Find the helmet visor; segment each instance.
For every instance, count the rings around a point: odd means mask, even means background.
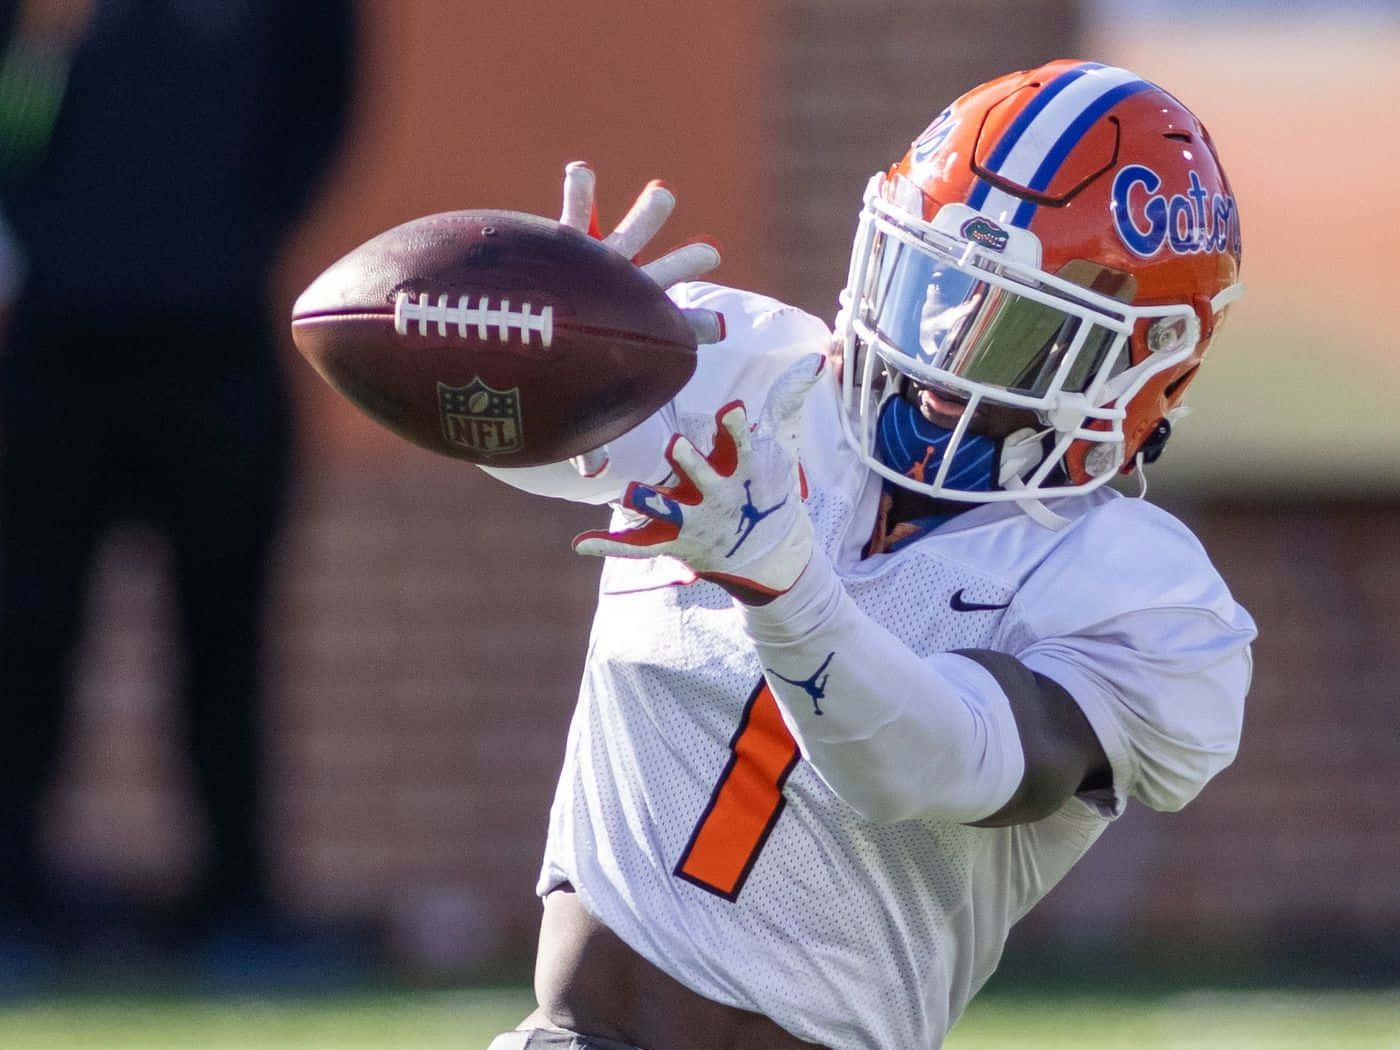
[[[1041,301],[1052,293],[1033,297],[1039,286],[995,276],[997,271],[954,260],[881,231],[872,247],[867,320],[885,350],[908,357],[921,366],[973,382],[1039,398],[1052,388],[1075,392],[1085,391],[1114,342],[1114,330],[1094,325],[1083,340],[1076,340],[1081,326],[1093,324],[1082,315]],[[1059,275],[1075,284],[1123,301],[1131,298],[1132,277],[1077,259]],[[1064,303],[1063,290],[1053,295]]]

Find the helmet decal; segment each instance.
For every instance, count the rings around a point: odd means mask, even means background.
[[[1041,89],[1003,134],[986,161],[986,170],[1035,192],[1044,192],[1077,143],[1101,117],[1128,96],[1153,89],[1152,84],[1125,70],[1093,63],[1083,63],[1064,72]],[[1036,201],[1010,194],[982,178],[967,201],[978,210],[1004,217],[1014,226],[1028,227],[1036,212]]]
[[[1204,187],[1195,168],[1188,172],[1189,188],[1185,194],[1177,193],[1170,197],[1158,192],[1164,182],[1155,170],[1143,164],[1129,164],[1115,175],[1112,190],[1114,223],[1122,242],[1137,256],[1149,258],[1157,254],[1166,243],[1175,255],[1240,249],[1239,227],[1234,197],[1230,194],[1210,194]],[[1133,206],[1134,190],[1139,187],[1149,196],[1136,213]],[[1138,214],[1146,221],[1139,223]]]
[[[1006,248],[1009,238],[1007,231],[990,220],[982,216],[976,216],[962,223],[959,231],[962,237],[991,250],[1001,252]]]
[[[914,163],[924,163],[935,154],[956,128],[956,121],[949,120],[953,111],[949,107],[937,116],[911,146]]]

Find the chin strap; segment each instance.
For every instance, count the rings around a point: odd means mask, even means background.
[[[1148,480],[1144,470],[1144,465],[1146,458],[1144,454],[1140,451],[1135,457],[1134,464],[1134,474],[1138,481],[1139,489],[1136,499],[1145,499],[1148,489]]]
[[[1038,524],[1054,531],[1058,531],[1070,524],[1070,520],[1052,510],[1041,500],[1029,497],[1016,500],[1016,505],[1033,520]],[[1002,487],[1013,491],[1026,488],[1018,477]]]
[[[1041,463],[1045,453],[1043,442],[1047,432],[1024,428],[1007,436],[1002,442],[999,487],[1009,491],[1028,490],[1022,477]],[[1018,506],[1040,526],[1057,531],[1069,524],[1069,520],[1053,511],[1040,500],[1027,496],[1016,501]]]

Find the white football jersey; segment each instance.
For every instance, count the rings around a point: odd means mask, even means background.
[[[843,440],[835,381],[812,392],[800,452],[816,534],[857,607],[921,656],[970,647],[1005,651],[1064,686],[1082,707],[1111,761],[1113,787],[1096,797],[1074,797],[1048,818],[1019,827],[982,828],[928,818],[881,824],[865,820],[834,794],[797,750],[730,597],[672,560],[608,560],[550,826],[539,892],[569,881],[585,907],[651,962],[702,996],[768,1016],[800,1038],[841,1050],[937,1048],[970,998],[995,969],[1010,926],[1065,874],[1132,796],[1159,810],[1179,808],[1233,758],[1238,741],[1254,628],[1187,529],[1163,511],[1106,489],[1053,504],[1071,523],[1057,531],[1041,526],[1012,504],[979,504],[894,553],[865,558],[881,487]],[[655,482],[666,472],[658,452],[673,428],[708,449],[717,407],[739,397],[756,413],[770,383],[797,355],[824,349],[830,333],[818,319],[756,295],[694,283],[674,293],[684,305],[722,310],[729,334],[724,343],[702,348],[698,373],[655,422],[660,444],[646,426],[614,446],[613,494],[631,477]],[[558,493],[547,471],[496,475],[525,487]],[[604,489],[581,490],[560,473],[567,495],[597,500]]]

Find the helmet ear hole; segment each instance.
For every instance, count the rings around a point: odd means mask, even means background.
[[[1173,380],[1163,389],[1163,397],[1168,401],[1174,398],[1179,391],[1183,389],[1186,385],[1195,375],[1199,367],[1199,362]]]

